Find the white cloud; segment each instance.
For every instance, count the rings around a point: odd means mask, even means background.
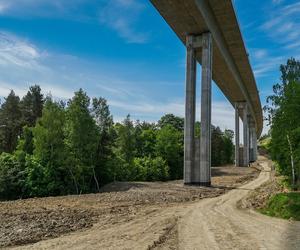
[[[235,117],[235,112],[232,106],[229,102],[213,102],[212,107],[212,124],[219,126],[222,129],[230,129],[234,131]]]
[[[2,31],[0,34],[0,96],[6,96],[12,88],[20,97],[27,93],[29,85],[40,84],[45,93],[52,92],[53,97],[62,98],[68,98],[72,96],[72,87],[70,91],[67,87],[61,87],[64,85],[59,85],[64,76],[57,71],[52,69],[46,62],[50,55],[45,51],[40,50],[34,45],[25,39],[22,39],[12,34]],[[48,83],[44,83],[44,81],[53,82],[53,84]]]
[[[149,38],[149,34],[139,31],[136,27],[140,15],[145,8],[141,1],[137,0],[109,0],[105,7],[101,10],[100,15],[100,19],[101,23],[112,29],[117,32],[118,35],[123,38],[126,42],[131,43],[146,43]]]
[[[5,12],[8,7],[8,4],[6,3],[1,3],[0,1],[0,14]]]
[[[12,65],[23,68],[39,68],[38,60],[43,56],[43,52],[38,51],[33,45],[25,41],[23,41],[16,37],[11,34],[3,32],[0,32],[0,66],[10,66]]]
[[[23,96],[26,94],[27,90],[25,87],[18,87],[12,84],[1,81],[0,82],[0,97],[3,96],[3,97],[7,96],[10,93],[11,89],[12,91],[13,89],[16,94],[16,95]]]
[[[266,57],[268,53],[266,49],[254,49],[251,55],[255,58],[253,59],[259,60]]]

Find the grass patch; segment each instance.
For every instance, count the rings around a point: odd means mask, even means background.
[[[281,218],[286,219],[300,220],[300,193],[298,192],[291,192],[289,193],[282,193],[272,196],[268,202],[266,207],[259,210],[262,212],[262,213],[273,217],[277,217]]]

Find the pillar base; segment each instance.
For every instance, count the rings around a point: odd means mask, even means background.
[[[191,182],[187,183],[184,183],[184,185],[191,186],[199,186],[210,187],[211,186],[211,182]]]

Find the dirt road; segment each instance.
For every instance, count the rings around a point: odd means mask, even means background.
[[[199,202],[193,207],[178,221],[178,235],[179,249],[270,249],[274,250],[277,249],[284,250],[300,249],[300,222],[291,222],[268,217],[249,210],[241,210],[237,209],[236,205],[238,201],[247,195],[249,191],[258,187],[269,179],[270,175],[270,167],[266,159],[261,158],[261,163],[263,170],[257,179],[241,187],[231,191],[224,195],[216,198],[208,199]]]

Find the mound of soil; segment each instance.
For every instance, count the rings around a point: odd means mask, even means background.
[[[279,177],[275,177],[274,174],[273,175],[269,181],[268,181],[257,189],[253,191],[250,192],[248,196],[244,199],[238,202],[238,207],[244,209],[262,209],[262,208],[266,207],[267,203],[271,197],[272,196],[278,193],[281,193],[285,191],[282,185],[280,185],[280,179]]]

